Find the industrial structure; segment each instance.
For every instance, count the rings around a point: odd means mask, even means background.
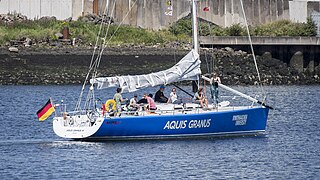
[[[30,19],[35,19],[47,16],[55,16],[58,20],[63,20],[71,17],[75,20],[82,15],[91,14],[103,14],[105,5],[107,5],[107,14],[113,17],[116,22],[121,20],[128,14],[127,18],[124,20],[124,24],[145,28],[157,30],[166,27],[190,13],[190,3],[188,0],[0,0],[0,14],[15,13],[20,13],[27,16]],[[289,19],[295,22],[306,22],[306,18],[316,12],[320,11],[319,0],[243,0],[246,13],[249,25],[253,25],[262,24],[283,19]],[[199,0],[198,8],[199,16],[204,19],[212,22],[222,27],[226,27],[238,23],[242,24],[244,21],[239,0]],[[115,1],[118,3],[114,6]],[[115,10],[112,12],[113,6]]]

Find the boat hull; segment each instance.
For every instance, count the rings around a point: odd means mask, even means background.
[[[217,112],[218,111],[209,111],[208,113],[190,114],[168,115],[137,116],[105,118],[98,131],[88,138],[92,139],[119,140],[136,139],[172,138],[199,137],[233,135],[241,135],[263,133],[265,132],[269,108],[258,107],[247,109]]]

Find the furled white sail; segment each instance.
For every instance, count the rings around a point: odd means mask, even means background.
[[[168,84],[185,80],[197,80],[201,72],[200,66],[201,62],[199,59],[199,55],[196,51],[192,50],[179,61],[179,62],[169,69],[154,73],[139,75],[118,76],[112,77],[100,77],[95,79],[91,79],[90,82],[91,83],[97,84],[97,89],[100,89],[112,87],[121,87],[124,92],[132,92],[137,90],[143,88],[160,85],[164,84]]]

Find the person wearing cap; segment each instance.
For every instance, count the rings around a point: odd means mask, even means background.
[[[163,92],[165,88],[165,86],[163,85],[161,85],[159,90],[156,92],[155,97],[155,102],[163,103],[167,103],[168,102],[168,98],[166,96],[165,97]]]
[[[131,111],[136,111],[138,109],[139,105],[137,103],[137,95],[135,94],[133,98],[131,98],[129,103],[129,107]]]

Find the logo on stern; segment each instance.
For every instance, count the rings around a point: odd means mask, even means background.
[[[235,126],[241,126],[246,125],[248,115],[233,115],[233,117],[232,121],[235,121]]]

